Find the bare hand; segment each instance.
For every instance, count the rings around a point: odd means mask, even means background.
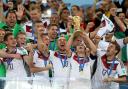
[[[61,10],[66,7],[66,4],[65,3],[61,3],[59,7],[59,10]]]
[[[47,65],[46,67],[48,70],[52,68],[53,67],[52,64]]]
[[[13,58],[19,59],[23,59],[22,58],[20,54],[11,54]]]
[[[113,82],[114,78],[110,77],[106,78],[102,81],[105,82]]]
[[[13,9],[14,5],[13,2],[8,2],[8,7],[11,9]]]
[[[31,43],[28,43],[26,47],[25,45],[25,49],[27,49],[27,51],[33,51],[33,48]]]
[[[16,13],[18,21],[19,20],[21,20],[23,16],[24,10],[25,10],[23,5],[21,4],[17,6],[18,9]]]

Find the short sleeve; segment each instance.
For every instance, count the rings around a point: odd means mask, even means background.
[[[123,48],[125,46],[124,41],[123,43],[124,38],[122,39],[116,39],[116,41],[120,47],[121,48]]]
[[[17,53],[19,53],[21,55],[28,55],[28,53],[26,49],[22,48],[17,48]]]
[[[123,62],[122,64],[121,60],[117,67],[117,70],[118,76],[122,76],[127,75],[126,68],[125,69]]]

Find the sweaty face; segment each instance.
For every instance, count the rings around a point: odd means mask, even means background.
[[[16,22],[16,15],[13,13],[9,13],[6,19],[6,22],[9,27],[14,27],[14,26]]]
[[[6,42],[7,46],[13,47],[17,47],[16,46],[17,43],[15,38],[14,37],[14,36],[10,35],[7,40]]]
[[[66,48],[66,39],[64,37],[60,37],[58,40],[58,43],[57,43],[59,50],[60,50],[64,51]]]

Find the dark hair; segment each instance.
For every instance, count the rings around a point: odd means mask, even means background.
[[[71,6],[74,7],[76,7],[78,11],[79,9],[80,11],[80,7],[76,5]]]
[[[6,34],[5,33],[4,40],[5,41],[7,41],[9,36],[10,36],[14,35],[10,32]]]
[[[64,8],[60,11],[60,16],[61,16],[64,10],[68,10],[68,11],[70,10],[66,7]]]
[[[37,23],[42,23],[42,24],[44,23],[40,20],[38,20],[34,22],[34,24]]]
[[[50,24],[48,27],[48,31],[52,26],[56,26],[58,29],[58,25],[54,24]]]
[[[119,16],[119,14],[124,13],[125,17],[127,15],[123,12],[117,12],[117,16]]]
[[[35,28],[35,24],[40,23],[42,23],[44,25],[42,21],[41,20],[37,20],[37,22],[36,20],[33,24]]]
[[[115,49],[117,50],[116,56],[120,51],[120,47],[116,41],[112,41],[111,44],[115,45]]]
[[[5,18],[7,18],[10,13],[14,13],[17,19],[17,16],[15,12],[15,10],[10,10],[6,13]]]
[[[40,5],[35,2],[31,2],[29,6],[29,11],[38,10],[40,13],[41,9]]]

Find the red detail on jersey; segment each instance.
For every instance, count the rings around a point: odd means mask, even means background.
[[[60,58],[59,55],[58,51],[57,53],[56,51],[54,54],[55,57]],[[62,54],[64,55],[60,54],[61,58],[64,59],[65,59],[65,55],[67,54]],[[66,56],[66,58],[67,58],[67,57]]]
[[[80,62],[77,55],[74,55],[73,58],[76,62],[80,64],[81,63],[85,63],[89,62],[89,59],[87,57],[88,61],[87,59],[86,61],[84,57],[79,59],[81,59]]]
[[[78,56],[76,55],[74,55],[73,58],[77,63],[79,63],[78,58]]]
[[[104,28],[106,25],[106,21],[104,20],[101,22],[103,26]]]
[[[32,32],[31,27],[32,26],[27,26],[26,24],[26,32]]]
[[[47,57],[42,53],[38,51],[37,54],[38,54],[38,58],[42,59],[47,61],[49,59],[50,55],[50,52],[48,57]]]
[[[107,56],[105,55],[101,57],[102,62],[105,68],[110,69],[110,68],[112,64],[112,61],[111,63],[107,63]],[[114,66],[113,70],[116,70],[118,64],[116,64],[118,63],[114,64]]]
[[[48,25],[46,21],[44,24],[43,24],[46,29]]]

